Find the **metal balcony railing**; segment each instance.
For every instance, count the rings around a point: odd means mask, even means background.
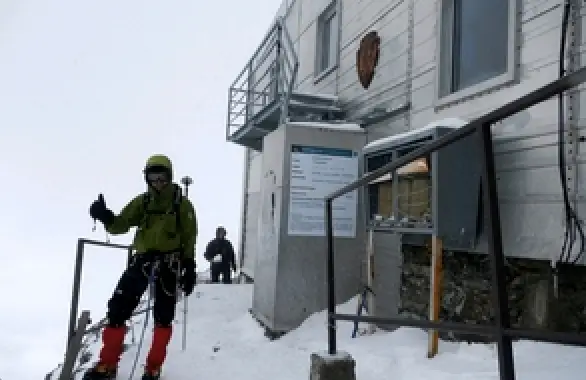
[[[284,122],[287,116],[290,97],[296,80],[299,64],[293,41],[287,30],[283,18],[278,18],[271,28],[247,64],[240,73],[229,89],[228,112],[226,130],[226,139],[229,140],[237,132],[255,125],[255,116],[266,107],[279,105],[281,109],[280,122]]]

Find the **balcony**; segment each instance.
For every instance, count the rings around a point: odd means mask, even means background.
[[[255,150],[262,151],[262,143],[264,136],[275,130],[281,125],[294,118],[299,119],[316,119],[324,120],[338,118],[343,114],[338,105],[337,97],[302,93],[293,91],[296,83],[299,63],[294,44],[286,28],[282,18],[278,18],[261,43],[256,51],[230,87],[229,94],[226,134],[226,140]]]

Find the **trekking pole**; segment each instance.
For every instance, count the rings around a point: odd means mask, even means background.
[[[148,324],[150,314],[147,310],[144,320],[144,322],[137,350],[128,380],[132,379],[134,375],[140,354],[141,349],[143,344],[145,332]],[[154,261],[151,265],[151,271],[149,276],[148,281],[147,307],[150,307],[153,296],[155,284],[156,276],[156,272],[159,265],[159,261]]]
[[[183,326],[182,347],[182,351],[186,351],[187,329],[188,304],[187,296],[184,292],[183,297],[184,304],[183,311]],[[189,186],[193,183],[192,178],[188,176],[184,176],[181,181],[185,188],[185,195],[187,199],[188,197]]]

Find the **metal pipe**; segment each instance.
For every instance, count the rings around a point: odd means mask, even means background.
[[[66,346],[66,351],[67,351],[75,330],[75,326],[76,322],[79,304],[79,299],[80,289],[82,270],[83,259],[84,245],[86,241],[85,239],[78,239],[76,251],[76,255],[74,271],[74,276],[72,288],[72,293],[70,309],[70,313]]]
[[[396,317],[382,317],[348,314],[334,314],[334,318],[338,321],[344,321],[364,323],[393,325],[420,328],[427,330],[432,329],[447,332],[454,332],[468,334],[473,334],[486,337],[492,337],[501,333],[497,327],[492,325],[472,324],[459,322],[435,321],[411,319]],[[506,328],[501,330],[503,335],[516,339],[526,339],[535,341],[571,345],[584,347],[586,344],[586,333],[575,333],[533,329]]]
[[[560,93],[586,82],[586,66],[576,71],[539,88],[519,98],[496,109],[441,137],[428,143],[424,146],[394,160],[378,169],[366,174],[359,179],[337,190],[326,197],[328,199],[334,199],[366,185],[372,181],[389,172],[422,157],[440,149],[474,133],[479,126],[491,125],[530,107],[549,99]]]
[[[86,327],[90,322],[90,315],[89,311],[85,310],[81,313],[75,334],[74,339],[69,340],[65,356],[64,363],[58,380],[67,380],[71,379],[76,360],[80,350],[81,346],[82,339],[85,334]]]
[[[333,236],[333,227],[332,212],[333,200],[326,200],[326,211],[325,216],[327,244],[327,277],[328,299],[328,351],[330,355],[335,355],[337,350],[336,345],[336,330],[335,307],[336,303],[335,298],[335,272],[334,259]]]
[[[504,334],[502,330],[510,328],[510,318],[504,268],[505,268],[498,198],[491,128],[489,124],[477,126],[477,132],[481,145],[482,176],[484,207],[488,220],[486,227],[488,249],[491,265],[492,292],[492,303],[497,329],[500,332],[496,335],[500,380],[515,380],[515,375],[512,342],[511,337]]]
[[[584,347],[586,346],[586,334],[584,333],[551,331],[534,329],[529,330],[527,329],[510,328],[503,330],[504,334],[514,339],[524,339],[541,342],[560,344]]]
[[[94,240],[83,238],[79,239],[81,241],[85,244],[89,244],[103,247],[114,248],[127,249],[131,247],[130,245],[119,244],[113,243]]]
[[[295,51],[295,45],[289,33],[288,32],[287,28],[283,27],[283,33],[287,42],[289,46],[289,49],[286,50],[289,50],[291,52],[292,56],[294,62],[298,62],[298,57]]]
[[[129,247],[127,253],[127,268],[129,267],[132,259],[133,250],[132,247]]]
[[[403,318],[397,317],[393,318],[370,316],[363,315],[359,316],[351,314],[334,314],[334,318],[339,321],[364,322],[362,323],[381,324],[430,329],[447,332],[453,332],[473,334],[489,337],[495,335],[495,327],[490,325],[475,325],[456,322],[436,321]]]
[[[226,118],[227,116],[227,123],[226,127],[225,136],[226,141],[229,141],[231,134],[231,127],[232,121],[230,120],[231,118],[232,106],[231,102],[232,100],[233,90],[231,87],[229,90],[228,98],[227,113]]]

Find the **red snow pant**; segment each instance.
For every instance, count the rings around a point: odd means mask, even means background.
[[[126,328],[125,323],[131,316],[148,286],[152,268],[154,263],[152,254],[135,254],[128,267],[121,276],[112,296],[108,302],[108,310],[107,315],[108,323],[103,332],[102,337],[103,344],[100,354],[99,364],[103,365],[109,368],[116,368],[123,350],[123,345]],[[166,254],[164,258],[157,261],[154,280],[154,305],[153,310],[155,325],[151,346],[146,361],[146,371],[155,371],[160,369],[166,357],[167,347],[172,335],[172,324],[175,314],[177,284],[179,265],[176,255]]]

